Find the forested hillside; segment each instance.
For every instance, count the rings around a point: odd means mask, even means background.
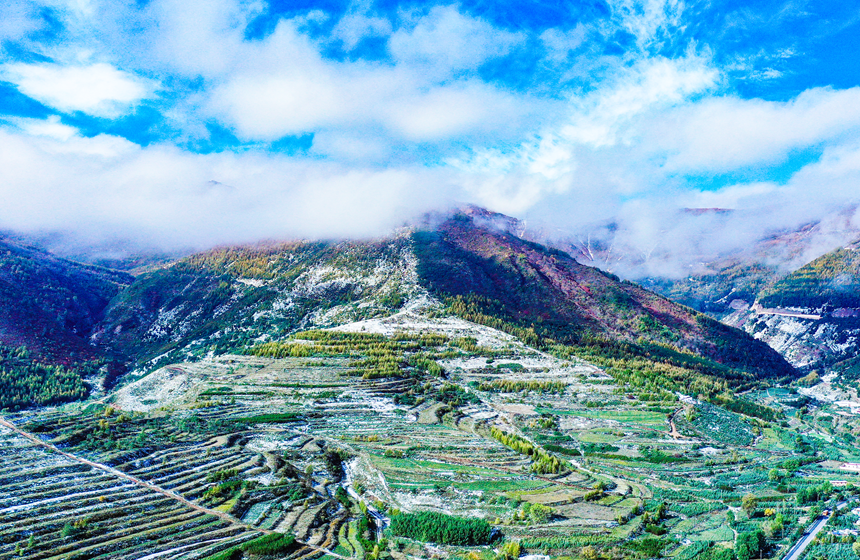
[[[517,334],[534,344],[563,344],[582,352],[611,359],[655,361],[679,368],[677,382],[701,374],[739,387],[763,379],[774,379],[793,376],[794,371],[775,351],[748,335],[615,276],[577,263],[569,254],[525,241],[507,232],[480,226],[471,215],[458,214],[434,229],[419,231],[413,236],[421,281],[463,317],[478,322],[488,322],[500,329],[504,324],[517,329]]]
[[[105,309],[112,298],[133,280],[130,275],[98,267],[80,264],[58,258],[48,253],[0,239],[0,343],[9,347],[25,346],[31,356],[52,363],[68,364],[97,357],[98,353],[87,341],[96,324],[103,319]]]
[[[835,308],[860,308],[860,246],[854,244],[848,247],[839,248],[816,259],[762,290],[758,295],[759,302],[765,307],[798,307],[816,309],[826,306],[831,310]]]

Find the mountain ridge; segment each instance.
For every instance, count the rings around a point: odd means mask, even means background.
[[[733,387],[749,386],[763,379],[789,379],[796,373],[776,352],[753,338],[610,273],[578,263],[570,254],[522,238],[518,220],[474,206],[445,215],[428,216],[423,222],[384,238],[367,240],[271,242],[211,249],[153,268],[134,277],[116,271],[116,282],[109,299],[102,298],[80,336],[72,332],[91,353],[84,357],[108,357],[125,360],[131,369],[146,370],[171,361],[240,350],[262,340],[276,340],[301,329],[330,327],[365,319],[391,315],[407,304],[422,298],[434,301],[438,312],[489,318],[547,348],[557,344],[565,352],[589,352],[598,357],[642,365],[656,361],[683,373],[673,383],[693,374],[710,378],[705,393],[716,394],[722,381]],[[102,269],[82,265],[81,270],[98,272]]]

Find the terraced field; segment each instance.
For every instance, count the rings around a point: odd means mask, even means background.
[[[833,479],[860,485],[860,475],[836,468],[813,454],[826,435],[832,460],[854,458],[852,447],[835,429],[825,435],[822,415],[769,422],[667,392],[626,388],[592,365],[539,352],[486,327],[464,330],[464,323],[424,319],[421,333],[398,330],[376,334],[387,325],[371,321],[339,331],[310,332],[275,346],[261,346],[260,355],[225,355],[164,367],[99,400],[7,415],[0,429],[0,558],[64,558],[207,559],[222,552],[252,559],[253,544],[270,532],[296,535],[297,543],[280,556],[293,559],[327,557],[427,557],[440,554],[436,546],[393,534],[386,526],[399,514],[430,511],[490,522],[504,542],[518,542],[522,551],[559,556],[580,555],[588,547],[637,559],[656,547],[661,554],[692,558],[706,547],[733,547],[738,535],[782,520],[780,531],[769,536],[771,556],[787,548],[806,521],[811,505],[798,502],[797,495]],[[471,554],[489,560],[497,554],[488,546],[448,546],[443,553],[459,557]],[[850,503],[856,494],[853,490],[837,494]]]

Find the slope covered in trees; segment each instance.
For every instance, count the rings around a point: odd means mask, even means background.
[[[96,337],[100,344],[135,359],[148,358],[198,342],[204,352],[213,349],[219,352],[241,348],[254,338],[264,335],[278,338],[305,326],[334,307],[344,306],[342,315],[330,319],[331,324],[393,313],[402,304],[404,275],[408,265],[402,258],[408,241],[402,237],[363,242],[302,242],[219,248],[190,256],[165,267],[142,275],[112,303]]]
[[[759,295],[759,302],[765,307],[800,307],[817,309],[826,306],[833,308],[860,308],[860,247],[855,244],[849,247],[839,248],[816,259],[761,291]]]
[[[74,366],[54,365],[46,365],[33,360],[26,348],[10,349],[0,345],[0,409],[8,409],[15,410],[32,405],[49,405],[82,399],[89,394],[89,388],[83,380],[82,376],[95,373],[98,363],[87,363]]]
[[[0,343],[10,347],[26,346],[31,356],[52,363],[69,364],[96,357],[98,353],[87,341],[96,324],[103,318],[105,308],[113,297],[133,280],[130,275],[93,266],[74,263],[33,248],[23,246],[8,240],[0,240]]]
[[[556,343],[577,347],[590,347],[602,356],[630,358],[640,357],[698,371],[738,386],[759,379],[773,379],[794,376],[793,368],[771,348],[746,334],[612,275],[577,263],[569,254],[526,241],[511,234],[485,225],[484,214],[474,211],[455,215],[437,227],[416,232],[413,236],[421,281],[463,317],[500,328],[519,329],[518,335],[533,344],[549,345]]]

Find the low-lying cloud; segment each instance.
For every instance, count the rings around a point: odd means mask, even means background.
[[[773,55],[725,57],[722,44],[705,42],[690,34],[688,7],[674,0],[612,0],[607,15],[541,27],[501,25],[456,4],[382,10],[365,1],[354,1],[340,14],[318,8],[278,15],[267,3],[232,0],[156,0],[140,5],[112,0],[92,0],[61,7],[52,2],[53,29],[34,7],[14,1],[0,8],[0,34],[8,41],[0,67],[6,85],[48,108],[0,115],[0,228],[24,231],[73,231],[88,239],[127,237],[166,247],[196,247],[269,238],[375,235],[424,212],[457,203],[475,203],[520,217],[553,237],[598,238],[646,265],[638,273],[686,274],[697,262],[747,246],[765,236],[819,220],[852,225],[860,168],[860,89],[812,86],[775,100],[740,95],[737,82],[779,79]],[[832,226],[809,251],[841,242],[853,226]],[[733,212],[685,212],[683,208],[723,208]],[[792,61],[793,45],[786,45],[779,61]]]

